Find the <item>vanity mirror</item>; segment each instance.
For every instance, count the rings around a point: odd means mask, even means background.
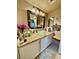
[[[31,29],[40,28],[44,28],[45,26],[45,16],[37,15],[31,11],[29,10],[27,10],[28,22],[28,24]]]
[[[62,26],[58,24],[56,20],[59,18],[54,19],[56,18],[54,17],[50,17],[48,21],[48,27],[52,27],[53,31],[60,31],[61,27]]]

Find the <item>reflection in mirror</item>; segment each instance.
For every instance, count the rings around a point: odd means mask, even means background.
[[[37,26],[37,17],[35,15],[31,14],[30,15],[30,27],[32,28],[36,28]]]
[[[38,27],[39,27],[43,28],[44,26],[44,17],[40,17],[39,15],[38,20],[37,28]]]
[[[28,10],[27,10],[28,22],[29,27],[33,29],[36,28],[44,28],[45,26],[45,16],[43,16],[37,15]]]
[[[54,17],[50,17],[48,23],[48,27],[50,27],[54,25]]]
[[[57,21],[54,20],[56,20],[55,17],[50,17],[48,21],[48,27],[52,27],[53,31],[60,31],[61,29],[61,25],[57,24]]]

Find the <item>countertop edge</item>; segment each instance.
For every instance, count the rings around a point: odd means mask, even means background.
[[[35,40],[28,43],[26,43],[23,45],[19,46],[17,45],[18,48],[20,48],[24,46],[32,43],[42,39],[43,38],[47,36],[49,36],[53,34],[51,33],[47,35],[46,35]]]

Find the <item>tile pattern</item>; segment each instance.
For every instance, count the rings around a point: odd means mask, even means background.
[[[34,59],[55,59],[57,54],[58,54],[59,45],[59,41],[54,40],[52,44],[46,49],[38,56]]]

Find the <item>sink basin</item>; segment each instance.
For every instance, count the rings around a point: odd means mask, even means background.
[[[45,35],[45,31],[43,30],[39,31],[38,30],[38,35],[42,35],[41,36]]]

